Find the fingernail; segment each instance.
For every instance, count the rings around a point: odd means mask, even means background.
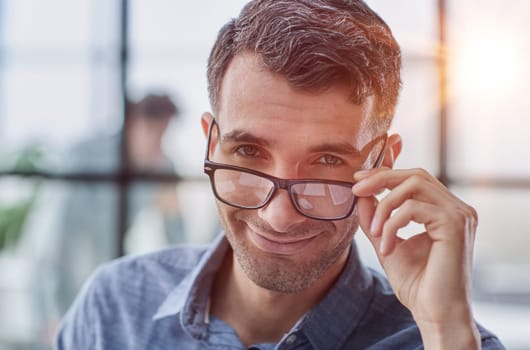
[[[370,174],[371,170],[360,170],[354,173],[354,179],[359,180],[366,177]]]
[[[388,245],[387,240],[383,239],[382,239],[380,243],[380,252],[382,255],[386,255],[388,250]]]
[[[353,191],[354,189],[354,191],[360,187],[362,187],[364,182],[365,181],[360,180],[360,181],[355,182],[352,188]]]
[[[370,234],[373,236],[377,236],[377,232],[378,224],[377,220],[374,218],[372,221],[370,228]]]

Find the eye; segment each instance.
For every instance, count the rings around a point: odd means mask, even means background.
[[[318,157],[317,163],[329,166],[339,166],[345,163],[341,159],[337,157],[332,155],[326,154],[327,155],[322,155],[319,159]]]
[[[237,154],[242,156],[245,157],[258,157],[262,154],[258,148],[251,145],[245,145],[237,147],[236,152]]]

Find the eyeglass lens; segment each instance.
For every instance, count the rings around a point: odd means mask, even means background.
[[[224,200],[232,204],[245,207],[253,208],[261,206],[274,188],[274,184],[269,180],[259,176],[252,174],[234,170],[220,169],[216,169],[214,176],[214,181],[217,194]]]

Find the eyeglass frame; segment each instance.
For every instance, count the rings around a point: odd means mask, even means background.
[[[213,117],[209,125],[203,172],[209,177],[212,190],[216,198],[223,203],[236,208],[243,209],[259,209],[264,207],[269,204],[273,196],[279,189],[283,189],[288,192],[291,203],[297,212],[302,215],[311,219],[326,221],[336,221],[345,219],[353,213],[357,200],[357,196],[353,195],[353,201],[350,208],[346,214],[331,218],[325,218],[312,216],[303,212],[297,205],[292,188],[295,184],[314,183],[329,184],[347,187],[351,188],[356,182],[310,178],[302,179],[285,179],[276,177],[253,169],[211,161],[209,157],[211,138],[213,127],[218,124]],[[274,186],[269,192],[263,203],[257,206],[248,206],[236,205],[225,200],[218,193],[215,184],[214,174],[217,169],[232,170],[250,174],[261,177],[272,182]],[[387,142],[387,132],[373,139],[379,141],[378,138],[384,138],[383,146],[372,168],[377,168],[381,166]]]

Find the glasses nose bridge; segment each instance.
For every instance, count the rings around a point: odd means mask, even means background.
[[[287,179],[275,178],[274,181],[276,185],[277,188],[280,189],[288,190],[290,186],[290,183],[291,181]]]
[[[265,204],[267,204],[275,197],[279,189],[280,190],[285,190],[287,193],[294,207],[296,207],[295,203],[294,202],[294,198],[292,198],[292,195],[290,187],[292,186],[293,181],[288,179],[276,178],[269,179],[273,182],[274,186],[273,190],[271,192],[268,197],[268,199]]]

